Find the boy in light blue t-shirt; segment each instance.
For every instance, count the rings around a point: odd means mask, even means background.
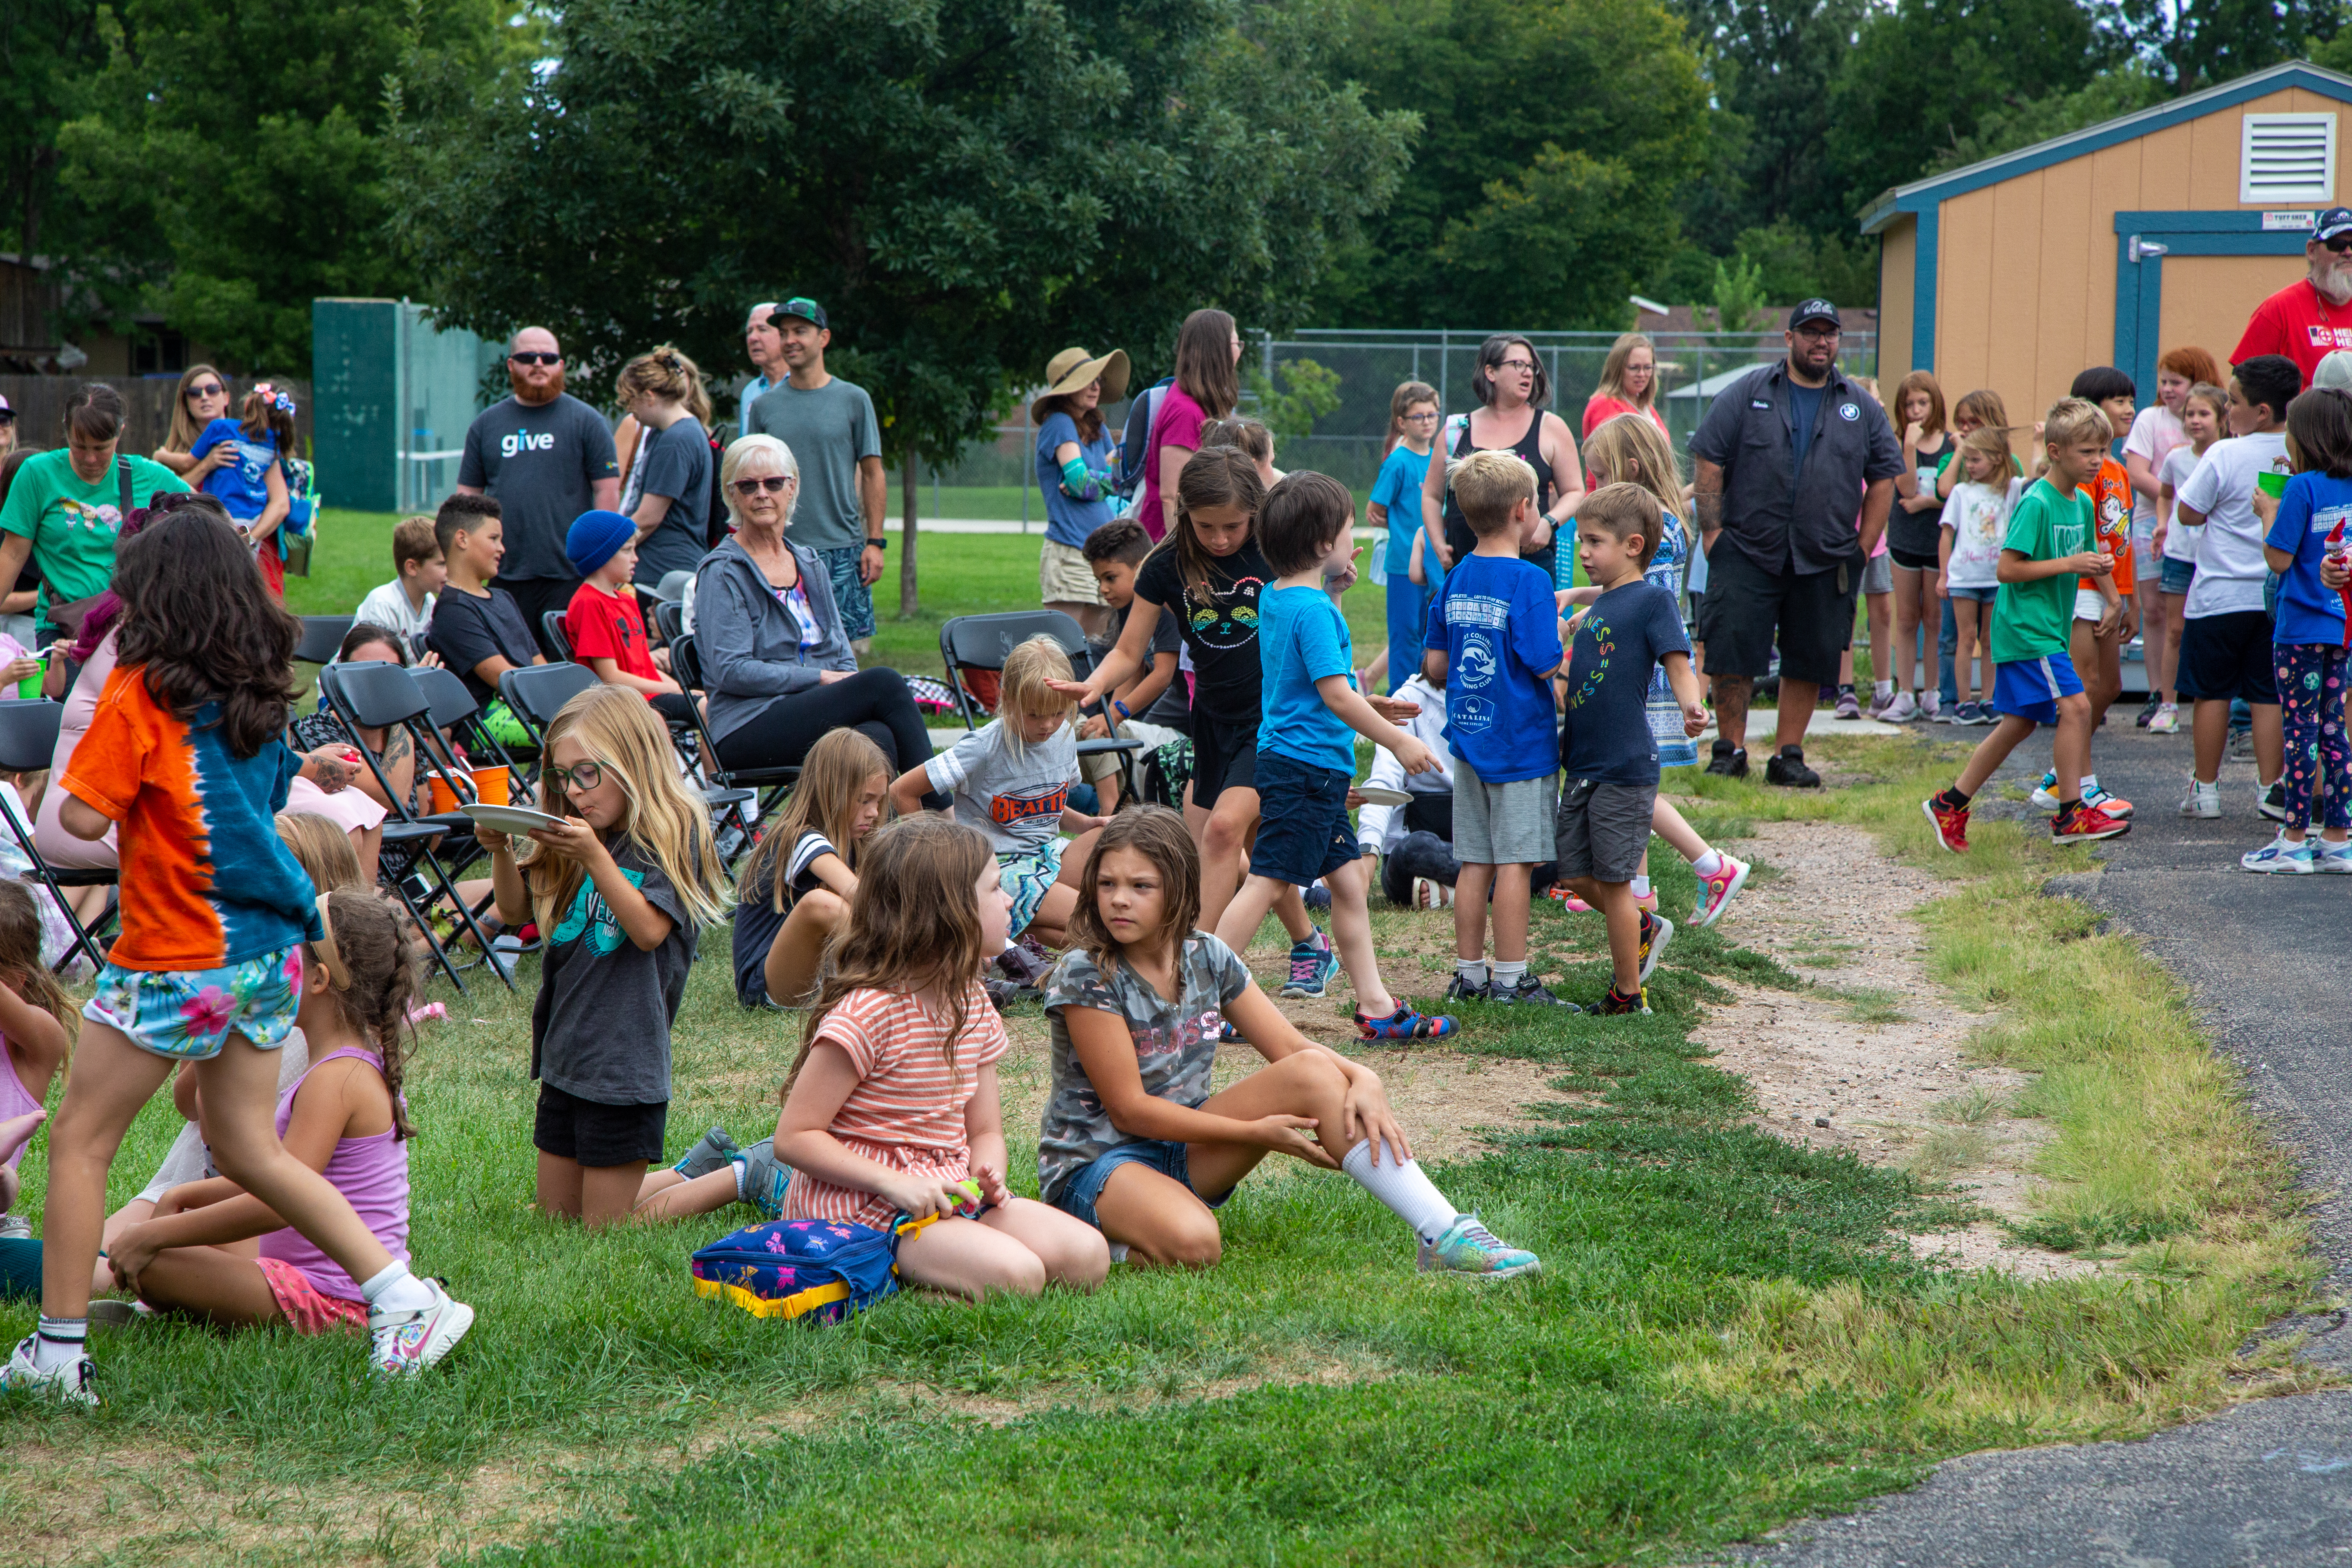
[[[1453,568],[1428,616],[1423,673],[1433,685],[1444,681],[1447,695],[1447,740],[1454,758],[1454,849],[1462,867],[1454,901],[1458,969],[1446,998],[1568,1006],[1528,970],[1528,915],[1532,868],[1553,858],[1557,769],[1550,680],[1564,658],[1551,577],[1519,556],[1519,541],[1537,515],[1534,469],[1508,450],[1475,452],[1453,470],[1452,487],[1477,545]],[[1489,888],[1493,894],[1495,959],[1491,975],[1485,957]]]
[[[1402,384],[1392,395],[1392,416],[1400,436],[1379,469],[1367,507],[1367,521],[1373,529],[1386,531],[1383,542],[1389,664],[1389,689],[1394,693],[1417,669],[1426,604],[1442,584],[1444,571],[1433,548],[1424,553],[1425,585],[1412,582],[1410,576],[1414,537],[1423,531],[1423,491],[1441,414],[1436,390],[1418,381]]]
[[[1322,584],[1324,569],[1343,564],[1351,550],[1352,497],[1328,476],[1302,471],[1289,475],[1269,490],[1257,519],[1258,545],[1277,578],[1259,596],[1257,644],[1262,672],[1262,718],[1254,768],[1261,814],[1248,876],[1220,920],[1216,934],[1237,953],[1244,953],[1280,889],[1325,880],[1332,894],[1331,933],[1341,964],[1356,991],[1355,1025],[1367,1039],[1444,1037],[1459,1032],[1455,1019],[1421,1016],[1386,992],[1374,958],[1368,907],[1369,876],[1348,816],[1348,797],[1355,774],[1354,734],[1360,733],[1390,750],[1410,773],[1434,771],[1440,764],[1428,748],[1392,723],[1386,714],[1419,710],[1393,699],[1369,699],[1354,686],[1351,643],[1345,620]]]

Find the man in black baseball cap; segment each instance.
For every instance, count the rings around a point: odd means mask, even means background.
[[[1882,405],[1836,368],[1842,322],[1832,301],[1810,298],[1789,311],[1785,358],[1764,366],[1718,393],[1690,444],[1696,465],[1696,510],[1710,569],[1699,627],[1719,726],[1707,772],[1734,777],[1747,774],[1746,724],[1754,681],[1766,675],[1778,647],[1780,682],[1774,751],[1765,770],[1768,784],[1818,788],[1821,777],[1803,762],[1802,742],[1821,685],[1836,682],[1869,552],[1883,531],[1902,463],[1900,448]]]
[[[2337,206],[2315,214],[2311,238],[2305,243],[2306,276],[2263,300],[2253,311],[2231,362],[2233,366],[2261,354],[2283,355],[2295,362],[2305,384],[2308,387],[2320,361],[2336,349],[2352,349],[2352,209]]]

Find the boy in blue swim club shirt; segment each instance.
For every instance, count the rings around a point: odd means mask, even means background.
[[[1648,1012],[1643,987],[1674,932],[1673,923],[1639,907],[1631,885],[1648,843],[1661,767],[1645,708],[1654,668],[1663,665],[1691,736],[1705,728],[1706,716],[1680,615],[1671,593],[1645,580],[1643,572],[1662,536],[1663,516],[1656,499],[1638,485],[1619,481],[1588,495],[1576,512],[1578,559],[1588,579],[1602,591],[1577,618],[1564,681],[1566,722],[1559,740],[1563,786],[1555,835],[1560,878],[1607,921],[1612,966],[1612,988],[1592,1011],[1606,1015]]]
[[[1534,468],[1507,449],[1475,452],[1452,468],[1450,483],[1476,543],[1448,575],[1425,627],[1423,676],[1447,691],[1446,738],[1454,758],[1454,850],[1461,867],[1454,904],[1458,971],[1446,997],[1568,1007],[1527,969],[1531,869],[1553,858],[1557,762],[1552,737],[1553,703],[1549,683],[1563,662],[1556,601],[1549,574],[1519,557],[1519,540],[1536,518],[1537,496]],[[1491,976],[1486,960],[1486,925],[1492,888],[1495,957]]]
[[[1344,565],[1352,551],[1353,499],[1345,487],[1326,475],[1297,471],[1269,489],[1257,518],[1258,546],[1276,580],[1259,594],[1257,645],[1262,674],[1262,716],[1254,766],[1261,817],[1247,877],[1218,923],[1216,934],[1235,952],[1243,954],[1284,886],[1305,889],[1321,878],[1332,892],[1331,936],[1357,995],[1355,1022],[1362,1038],[1441,1038],[1459,1032],[1454,1018],[1421,1016],[1386,992],[1374,960],[1368,905],[1369,874],[1346,813],[1355,769],[1354,736],[1360,733],[1390,750],[1411,774],[1433,771],[1440,765],[1430,749],[1390,721],[1383,710],[1410,717],[1418,708],[1392,698],[1368,699],[1354,684],[1351,643],[1345,619],[1322,584],[1325,568]]]

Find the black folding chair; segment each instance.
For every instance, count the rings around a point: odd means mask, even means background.
[[[21,820],[15,810],[6,810],[7,828],[33,866],[38,878],[76,931],[77,938],[57,963],[59,971],[69,965],[77,952],[87,952],[94,966],[106,962],[97,942],[119,917],[119,899],[112,898],[96,922],[85,927],[61,891],[66,887],[116,886],[120,874],[111,868],[52,868],[37,847],[33,823]],[[22,773],[48,770],[53,760],[62,719],[62,704],[46,700],[0,702],[0,771]],[[62,787],[53,778],[49,788]]]
[[[461,678],[444,667],[410,668],[408,674],[430,705],[429,721],[434,729],[452,738],[470,757],[494,760],[508,769],[515,790],[527,796],[535,775],[523,759],[514,756],[481,720],[480,712]]]
[[[684,608],[682,600],[656,601],[651,607],[653,629],[658,640],[665,644],[673,644],[684,631],[683,621]]]
[[[345,727],[392,806],[393,817],[383,825],[382,845],[407,860],[406,869],[387,871],[380,876],[407,910],[444,973],[462,993],[469,994],[453,960],[431,928],[427,911],[436,898],[446,896],[498,976],[512,990],[514,979],[457,889],[454,871],[443,864],[433,845],[446,835],[458,835],[471,846],[472,821],[461,814],[421,815],[395,790],[373,751],[358,741],[357,728],[403,730],[415,748],[418,767],[439,776],[457,801],[469,803],[477,797],[469,774],[457,764],[431,721],[432,701],[405,668],[387,662],[329,666],[320,673],[324,704]],[[418,888],[420,868],[432,878]]]
[[[565,627],[568,611],[549,610],[542,612],[541,618],[544,641],[560,656],[559,662],[569,661],[574,658]]]
[[[533,747],[544,751],[546,728],[562,707],[573,697],[600,684],[596,672],[581,664],[565,662],[512,668],[500,676],[499,695],[530,736]]]
[[[1041,634],[1055,638],[1068,657],[1076,678],[1083,681],[1093,670],[1093,653],[1078,623],[1066,613],[1043,609],[951,617],[941,626],[940,644],[950,688],[967,730],[976,729],[976,717],[992,711],[968,687],[962,676],[967,669],[999,673],[1012,649]],[[1141,741],[1109,738],[1076,742],[1080,756],[1114,752],[1133,753],[1145,749]]]
[[[337,658],[343,639],[356,623],[352,616],[307,616],[301,617],[302,634],[294,655],[298,661],[324,665]]]
[[[712,784],[725,790],[749,789],[760,792],[759,819],[763,820],[796,783],[802,770],[798,766],[730,769],[720,763],[703,711],[703,701],[691,702],[694,728],[705,753],[712,759]],[[693,700],[708,696],[695,637],[681,633],[671,644],[672,675]]]

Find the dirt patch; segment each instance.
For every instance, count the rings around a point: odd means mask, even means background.
[[[1965,1060],[1960,1047],[1979,1016],[1962,1013],[1926,973],[1927,937],[1911,912],[1944,890],[1928,874],[1882,858],[1867,837],[1840,824],[1761,822],[1737,852],[1772,866],[1779,874],[1745,890],[1722,919],[1721,931],[1743,945],[1769,954],[1810,982],[1796,993],[1724,982],[1733,999],[1711,1006],[1693,1037],[1717,1053],[1717,1064],[1748,1079],[1762,1109],[1759,1126],[1794,1143],[1848,1151],[1873,1163],[1904,1165],[1953,1186],[1958,1195],[2006,1218],[2025,1218],[2033,1184],[2027,1167],[2055,1132],[2043,1121],[2010,1113],[2028,1074]],[[1993,1268],[2028,1279],[2095,1272],[2101,1264],[2014,1243],[1989,1219],[1967,1227],[1913,1237],[1915,1251],[1966,1268]]]

